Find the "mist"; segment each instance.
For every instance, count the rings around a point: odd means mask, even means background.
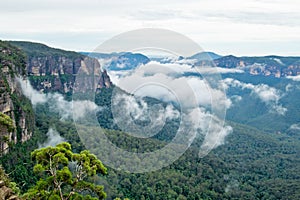
[[[212,149],[224,144],[226,136],[232,132],[232,127],[226,126],[224,122],[225,118],[224,111],[231,107],[232,103],[231,99],[226,97],[225,91],[218,87],[214,87],[205,80],[199,76],[184,76],[184,73],[192,72],[200,75],[202,72],[206,74],[218,74],[218,69],[204,68],[199,70],[184,63],[182,64],[175,63],[163,64],[153,61],[145,65],[142,65],[134,70],[129,70],[125,72],[111,71],[110,73],[114,74],[115,83],[124,90],[140,98],[146,96],[155,98],[167,103],[178,105],[181,109],[181,125],[187,130],[186,133],[192,138],[200,137],[204,138],[200,151],[199,156],[204,156]],[[144,102],[136,103],[134,97],[127,97],[128,99],[121,104],[119,103],[117,107],[120,113],[126,113],[126,110],[130,110],[131,114],[124,114],[135,118],[144,117],[148,113],[152,113]],[[153,132],[157,132],[163,124],[162,122],[165,118],[164,113],[167,111],[157,107],[155,110],[157,115],[151,118],[152,126],[149,130],[140,129],[147,133],[146,135],[152,135]],[[223,73],[242,73],[241,70],[224,69]],[[131,120],[121,119],[122,122],[131,123]],[[127,107],[122,111],[121,106]],[[122,124],[124,128],[127,125]],[[153,131],[152,133],[147,131]]]
[[[46,135],[47,136],[47,140],[42,144],[38,144],[38,148],[40,148],[38,149],[50,146],[54,147],[58,144],[67,141],[62,137],[61,137],[59,133],[53,128],[49,128],[49,129]]]
[[[283,107],[279,102],[283,95],[281,91],[269,86],[265,84],[253,85],[255,84],[248,83],[244,83],[237,80],[231,78],[227,78],[227,79],[221,81],[221,84],[223,84],[223,87],[227,89],[231,87],[241,88],[242,90],[247,89],[251,90],[251,93],[257,97],[263,102],[270,108],[270,112],[276,113],[280,115],[285,115],[286,111],[287,113],[287,108]]]
[[[298,76],[287,76],[287,78],[292,80],[295,81],[300,81],[300,75],[296,75]]]
[[[150,137],[158,133],[163,127],[167,120],[178,119],[181,117],[183,125],[189,131],[188,135],[193,139],[198,136],[204,138],[200,151],[199,156],[206,154],[212,149],[220,145],[224,144],[226,136],[232,132],[232,128],[224,124],[225,116],[217,115],[218,112],[231,106],[231,100],[227,98],[223,91],[212,87],[199,77],[181,77],[177,78],[160,73],[145,76],[145,73],[136,72],[132,74],[124,80],[129,84],[121,84],[124,86],[135,86],[137,79],[145,82],[150,81],[156,83],[160,82],[164,85],[171,85],[171,90],[159,88],[152,85],[136,92],[136,97],[128,95],[116,96],[113,100],[113,106],[112,110],[115,123],[124,131],[140,138]],[[102,108],[90,101],[66,101],[62,95],[58,93],[51,93],[43,94],[33,89],[28,80],[19,79],[24,95],[29,98],[34,106],[48,102],[51,111],[59,114],[60,120],[68,120],[84,118],[88,113],[100,111]],[[157,98],[169,104],[165,107],[158,105],[148,105],[141,97],[146,96]],[[57,141],[64,141],[55,130],[51,129],[48,133],[49,141],[47,142],[53,144]],[[180,101],[179,104],[184,108],[184,112],[179,112],[172,104],[178,100],[178,96]],[[148,126],[137,125],[136,121],[147,122]],[[211,108],[211,104],[214,100],[216,113]]]
[[[49,93],[45,94],[38,91],[34,89],[31,85],[29,80],[24,80],[20,78],[17,79],[21,86],[22,91],[25,96],[30,99],[33,106],[35,106],[39,104],[49,103],[49,107],[51,111],[59,114],[61,120],[73,120],[71,119],[77,120],[84,117],[88,114],[93,111],[94,112],[100,111],[102,108],[98,106],[93,102],[87,100],[79,101],[69,101],[65,100],[62,94],[58,93]]]

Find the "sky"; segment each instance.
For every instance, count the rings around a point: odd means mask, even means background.
[[[178,32],[197,42],[204,51],[212,51],[222,55],[252,56],[271,55],[300,56],[300,0],[294,0],[184,0],[154,0],[150,1],[138,0],[128,0],[124,1],[108,0],[28,0],[24,1],[18,0],[1,0],[0,5],[0,40],[22,40],[40,42],[50,46],[69,50],[82,51],[92,51],[103,42],[121,33],[142,28],[162,28]]]

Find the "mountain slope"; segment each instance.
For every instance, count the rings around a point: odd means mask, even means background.
[[[8,43],[0,41],[0,74],[1,78],[0,83],[0,147],[0,154],[8,152],[9,146],[18,142],[23,142],[31,138],[33,129],[34,116],[30,101],[22,94],[17,78],[26,76],[25,62],[25,58],[22,52]]]

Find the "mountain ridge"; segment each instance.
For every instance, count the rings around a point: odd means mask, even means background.
[[[177,58],[149,58],[142,54],[137,54],[127,53],[131,55],[126,57],[122,63],[122,56],[126,55],[126,53],[117,53],[115,52],[111,54],[94,53],[90,53],[91,56],[100,59],[105,59],[114,57],[119,59],[111,61],[107,68],[113,71],[126,70],[130,70],[135,68],[140,65],[145,64],[151,61],[159,62],[163,64],[172,63],[184,63],[185,60],[189,61],[193,60],[195,61],[186,64],[190,65],[193,62],[192,66],[204,66],[208,65],[211,66],[212,64],[218,67],[225,68],[235,68],[240,69],[249,74],[254,75],[272,76],[277,78],[291,76],[295,76],[300,75],[300,57],[294,56],[279,56],[275,55],[261,56],[242,56],[240,57],[232,55],[221,56],[212,52],[201,52],[194,55],[190,57],[184,57],[180,56]],[[139,57],[144,56],[144,61],[141,62]],[[122,68],[115,67],[119,65],[123,65],[126,66]],[[87,52],[83,54],[88,54]]]

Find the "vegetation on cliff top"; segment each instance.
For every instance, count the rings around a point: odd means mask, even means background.
[[[84,58],[84,56],[76,52],[72,51],[68,51],[55,48],[52,48],[46,45],[40,43],[36,43],[24,41],[9,41],[9,43],[23,50],[27,55],[29,57],[36,56],[34,57],[45,56],[61,56],[71,58],[77,58],[79,57]]]

